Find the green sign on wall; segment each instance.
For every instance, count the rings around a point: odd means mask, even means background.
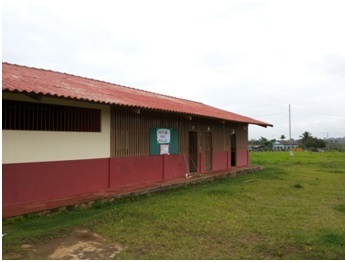
[[[174,129],[162,128],[151,128],[150,131],[150,155],[176,154],[178,154],[178,130]]]

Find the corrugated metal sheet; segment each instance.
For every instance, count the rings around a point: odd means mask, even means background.
[[[223,110],[198,102],[163,95],[110,83],[63,73],[17,65],[6,63],[2,63],[2,91],[9,91],[25,92],[74,99],[90,101],[92,102],[134,107],[145,109],[169,111],[172,112],[214,118],[223,120],[254,124],[266,127],[272,125],[264,122]]]

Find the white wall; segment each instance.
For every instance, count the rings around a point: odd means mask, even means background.
[[[66,132],[44,131],[22,131],[2,130],[2,163],[15,163],[34,162],[83,159],[104,158],[110,157],[110,106],[92,103],[82,102],[56,98],[42,98],[39,102],[46,103],[57,104],[82,107],[95,108],[101,109],[102,114],[101,121],[101,132]],[[22,94],[3,94],[3,99],[11,99],[34,102],[34,100]]]

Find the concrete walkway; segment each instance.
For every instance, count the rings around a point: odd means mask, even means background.
[[[218,171],[199,174],[195,174],[187,178],[179,178],[168,181],[160,181],[124,187],[116,189],[111,189],[103,191],[75,195],[68,197],[59,198],[51,200],[45,200],[29,203],[2,207],[2,219],[28,214],[37,213],[40,215],[48,215],[55,212],[58,212],[64,209],[70,210],[82,206],[92,206],[95,200],[109,201],[148,194],[186,186],[215,180],[227,177],[231,177],[245,174],[251,172],[262,170],[262,167],[258,166],[250,166],[252,167],[239,168],[228,170]]]

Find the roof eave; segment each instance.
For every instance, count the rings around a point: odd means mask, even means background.
[[[216,117],[186,112],[175,110],[168,110],[160,108],[150,107],[140,107],[133,105],[129,104],[125,104],[107,101],[99,101],[92,99],[82,98],[67,96],[59,96],[59,95],[40,92],[36,92],[34,91],[30,92],[23,90],[14,90],[10,88],[3,87],[2,91],[5,92],[16,92],[24,94],[30,94],[48,96],[54,97],[74,100],[92,102],[90,103],[104,104],[116,106],[131,107],[135,107],[146,110],[164,111],[165,112],[181,114],[189,116],[207,118],[218,120],[226,122],[234,122],[248,124],[257,125],[262,127],[267,128],[268,126],[273,127],[273,125],[266,123],[260,123],[248,121],[249,122],[239,121],[232,119],[216,118]]]

